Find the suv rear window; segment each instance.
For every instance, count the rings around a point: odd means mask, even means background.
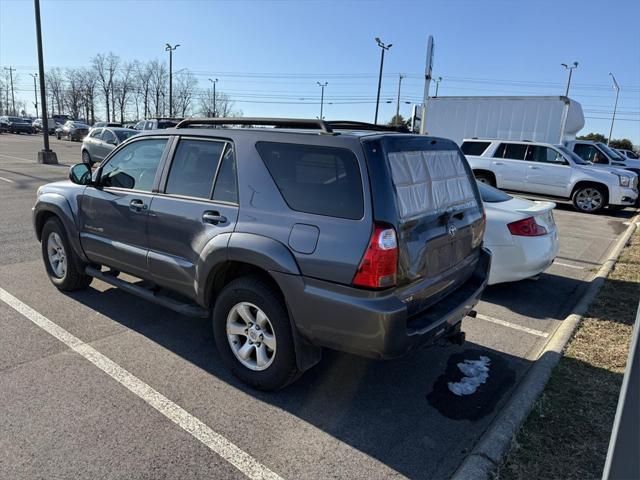
[[[364,213],[364,203],[360,171],[357,159],[353,152],[341,148],[268,142],[257,142],[256,147],[288,206],[294,210],[308,213],[350,219],[361,219]]]
[[[472,141],[464,141],[461,147],[462,152],[466,155],[471,155],[478,156],[482,155],[490,144],[490,142]]]

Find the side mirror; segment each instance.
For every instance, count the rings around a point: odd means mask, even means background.
[[[89,185],[93,182],[91,176],[92,174],[90,166],[84,163],[80,163],[71,167],[69,171],[69,180],[74,183],[80,185]]]

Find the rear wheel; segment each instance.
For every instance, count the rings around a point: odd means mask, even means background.
[[[59,289],[65,291],[73,291],[86,288],[92,282],[92,277],[85,274],[79,267],[81,263],[73,251],[68,241],[66,233],[60,221],[55,217],[48,220],[43,227],[41,239],[41,246],[43,258],[48,275],[52,283]]]
[[[487,184],[494,187],[496,186],[495,178],[491,175],[487,173],[482,172],[481,172],[474,173],[477,182]]]
[[[574,207],[577,210],[586,213],[596,213],[602,210],[607,204],[607,198],[604,188],[596,185],[589,185],[587,186],[580,187],[574,191],[572,199]]]
[[[296,380],[302,373],[297,367],[291,327],[286,308],[283,301],[273,287],[258,277],[242,277],[231,282],[222,291],[217,298],[213,314],[213,326],[216,344],[225,365],[242,381],[256,388],[269,391],[281,389]]]

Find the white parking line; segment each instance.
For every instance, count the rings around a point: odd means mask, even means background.
[[[549,333],[533,329],[515,324],[479,313],[477,313],[476,318],[489,322],[513,329],[525,332],[539,337],[546,338],[549,336]]]
[[[0,180],[10,183],[16,183],[12,180],[4,177],[0,177]]]
[[[190,434],[214,452],[234,466],[250,479],[273,480],[282,480],[280,476],[273,472],[221,435],[217,433],[201,421],[114,362],[61,327],[39,313],[0,287],[0,299],[29,320],[65,344],[71,349],[82,356],[133,393]]]
[[[585,268],[580,266],[573,265],[565,263],[553,261],[553,265],[556,265],[571,268],[583,270],[585,270]]]
[[[15,159],[23,161],[33,162],[33,160],[30,160],[22,157],[18,157],[10,155],[0,153],[0,156],[8,158]]]

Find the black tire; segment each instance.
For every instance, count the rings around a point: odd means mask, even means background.
[[[87,150],[83,150],[82,153],[82,162],[90,166],[90,168],[93,164],[89,153]]]
[[[221,291],[216,300],[213,312],[213,328],[216,345],[224,363],[234,375],[244,382],[260,390],[271,391],[282,389],[296,380],[303,373],[297,368],[295,351],[291,326],[286,307],[283,301],[276,291],[266,282],[258,277],[250,276],[233,280]],[[241,302],[248,302],[256,306],[265,313],[273,329],[273,334],[276,340],[276,346],[272,363],[266,369],[259,371],[253,370],[242,364],[231,349],[230,341],[227,335],[227,318],[232,309]]]
[[[495,178],[491,175],[487,173],[482,172],[481,172],[474,173],[477,182],[487,184],[493,187],[497,187],[496,186]]]
[[[608,205],[607,209],[608,208],[610,210],[617,211],[621,211],[625,209],[627,207],[624,205]]]
[[[608,193],[605,187],[598,185],[587,184],[576,188],[572,196],[573,205],[576,210],[583,213],[595,214],[603,210],[608,205]]]
[[[47,221],[43,227],[41,239],[41,247],[43,259],[50,281],[60,290],[65,291],[74,291],[87,288],[92,281],[92,277],[85,274],[83,269],[81,269],[82,263],[70,246],[64,227],[58,218],[52,217]],[[49,257],[49,238],[55,234],[60,239],[66,260],[66,268],[64,274],[61,275],[56,272]]]
[[[60,140],[61,140],[61,134],[62,133],[58,132],[56,134],[57,139]]]

